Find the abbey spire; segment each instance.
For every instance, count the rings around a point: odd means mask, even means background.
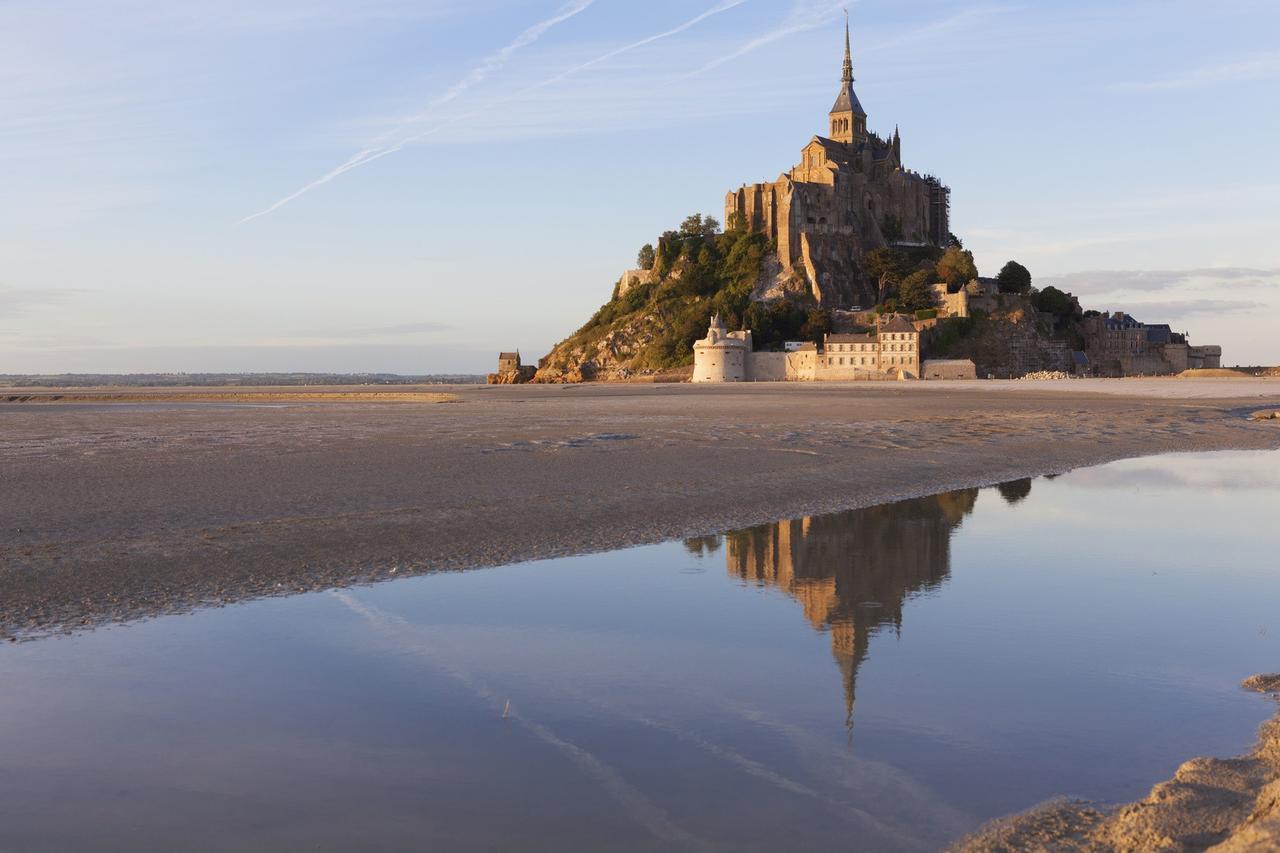
[[[846,40],[842,81],[845,83],[850,83],[854,82],[851,53],[851,46],[848,13],[845,9],[846,23]]]
[[[850,33],[846,10],[846,40],[841,88],[835,103],[829,115],[830,125],[830,138],[838,142],[853,143],[866,141],[866,115],[853,89],[854,80],[852,62]]]

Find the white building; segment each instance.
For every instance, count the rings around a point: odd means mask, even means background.
[[[751,331],[728,333],[718,314],[712,318],[707,337],[694,343],[694,365],[693,382],[739,382],[747,380],[747,357],[753,350]]]
[[[787,345],[785,352],[754,352],[750,331],[727,333],[718,315],[713,318],[706,338],[694,343],[694,382],[791,381],[860,381],[912,380],[921,378],[921,349],[920,332],[910,320],[901,316],[883,317],[873,333],[826,335],[822,350],[811,343]]]

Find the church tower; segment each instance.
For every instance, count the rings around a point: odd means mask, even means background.
[[[838,142],[849,143],[860,143],[867,139],[866,123],[867,115],[863,109],[853,89],[854,78],[853,74],[848,20],[846,10],[846,41],[841,90],[829,115],[830,121],[830,138]]]

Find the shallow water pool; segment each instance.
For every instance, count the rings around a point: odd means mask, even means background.
[[[799,519],[682,542],[269,600],[0,647],[0,850],[698,849],[935,849],[990,819],[1063,794],[1105,801],[1133,800],[1194,754],[1239,754],[1274,707],[1237,686],[1246,675],[1280,669],[1280,522],[1280,453],[1219,453],[1149,458],[827,516]]]

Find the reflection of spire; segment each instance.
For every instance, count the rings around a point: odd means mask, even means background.
[[[842,673],[846,724],[851,727],[856,695],[856,673],[868,653],[871,637],[883,626],[901,627],[903,603],[916,594],[937,587],[949,574],[949,545],[952,532],[973,508],[978,490],[964,490],[872,508],[757,527],[728,534],[726,559],[729,573],[750,582],[781,588],[800,603],[805,617],[816,630],[831,633],[832,653]]]

